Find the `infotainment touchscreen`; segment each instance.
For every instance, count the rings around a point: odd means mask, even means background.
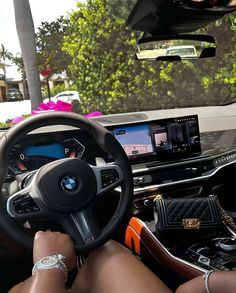
[[[124,149],[129,159],[136,159],[151,158],[149,157],[164,159],[179,156],[189,155],[201,152],[200,138],[198,120],[198,116],[196,115],[164,119],[162,119],[144,123],[139,123],[120,127],[116,127],[113,129],[113,133]]]
[[[138,156],[153,153],[154,151],[154,147],[152,141],[150,129],[150,126],[147,124],[138,124],[138,125],[122,127],[121,128],[117,128],[114,130],[114,134],[116,138],[120,143],[123,147],[126,153],[129,157],[132,156]]]

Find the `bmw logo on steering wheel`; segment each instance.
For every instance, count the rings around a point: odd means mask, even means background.
[[[76,177],[72,175],[68,175],[64,177],[63,177],[61,181],[61,186],[63,189],[63,190],[71,192],[76,190],[78,187],[78,181]]]

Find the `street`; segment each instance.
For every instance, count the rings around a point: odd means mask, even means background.
[[[25,101],[8,102],[4,102],[0,103],[0,122],[4,122],[8,119],[14,118],[22,115],[23,114],[30,114],[31,112],[31,105],[30,100],[23,100]]]

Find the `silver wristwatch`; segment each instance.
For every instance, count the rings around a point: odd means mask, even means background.
[[[67,281],[68,273],[68,269],[64,262],[65,258],[64,256],[60,254],[55,254],[57,255],[53,255],[47,256],[41,259],[35,263],[33,268],[32,271],[32,275],[33,275],[39,270],[44,270],[57,268],[63,271],[65,276],[65,281]]]

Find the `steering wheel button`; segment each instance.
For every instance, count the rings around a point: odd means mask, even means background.
[[[16,208],[16,212],[19,214],[25,213],[24,212],[24,210],[22,209]]]
[[[27,193],[27,195],[22,196],[22,200],[30,199],[30,197]]]
[[[30,204],[30,202],[29,201],[25,201],[25,202],[20,203],[20,206],[24,208],[27,208]]]
[[[20,204],[18,203],[22,202],[22,197],[15,199],[13,203],[16,204]]]
[[[103,188],[107,187],[109,185],[105,182],[103,182],[102,185]]]
[[[32,209],[34,211],[39,211],[40,210],[38,206],[33,206]]]

